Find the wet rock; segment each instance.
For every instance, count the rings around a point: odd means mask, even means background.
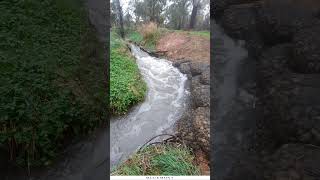
[[[318,121],[320,117],[320,100],[318,93],[320,90],[320,75],[308,75],[289,73],[275,79],[270,83],[270,87],[265,91],[266,95],[264,100],[265,104],[264,114],[265,124],[269,123],[269,130],[271,131],[272,137],[276,144],[287,142],[298,142],[302,140],[306,143],[319,144],[318,137],[313,134],[314,138],[306,138],[306,133],[311,132],[313,128],[320,128]]]
[[[294,32],[301,27],[307,24],[311,24],[314,15],[314,11],[319,7],[319,3],[316,2],[316,0],[301,1],[287,0],[267,0],[262,4],[262,8],[258,12],[259,19],[258,23],[259,31],[263,34],[264,40],[267,44],[275,44],[279,43],[290,42],[292,39]]]
[[[181,73],[186,74],[190,74],[191,72],[190,63],[181,63],[179,67],[178,67]]]
[[[179,67],[182,63],[186,63],[191,61],[192,60],[180,59],[182,60],[177,60],[172,63],[173,66],[179,68]]]
[[[208,68],[209,68],[209,64],[205,63],[196,62],[192,62],[191,64],[190,62],[190,71],[193,77],[194,76],[199,75],[203,72]]]
[[[196,141],[197,141],[202,150],[209,154],[210,150],[210,109],[207,107],[200,107],[195,110],[193,115],[193,119],[192,123],[193,123]]]
[[[213,5],[211,6],[213,9],[214,16],[213,17],[217,19],[218,19],[229,6],[238,4],[249,3],[259,1],[257,0],[222,0],[218,1],[214,1]]]
[[[210,86],[208,85],[201,85],[197,86],[192,86],[191,91],[191,95],[194,108],[195,107],[206,107],[210,106]]]
[[[294,57],[292,62],[291,65],[297,72],[304,73],[320,73],[320,38],[319,34],[320,30],[320,19],[317,24],[311,27],[304,28],[300,30],[295,34],[294,39]]]
[[[284,73],[288,72],[288,65],[292,58],[292,49],[293,45],[291,44],[280,44],[275,46],[274,46],[264,51],[259,59],[258,70],[262,77],[263,84],[267,85],[268,87],[269,83],[270,82],[264,82],[279,76]]]
[[[252,4],[233,5],[226,9],[222,17],[222,24],[228,34],[232,37],[238,39],[246,40],[245,46],[253,56],[258,56],[264,45],[262,39],[261,35],[257,29],[257,15],[256,11],[260,8],[260,3],[250,3]]]
[[[201,74],[200,81],[201,83],[207,85],[211,84],[210,83],[210,68],[208,68]]]
[[[225,11],[222,18],[222,24],[224,28],[228,33],[230,35],[235,38],[240,39],[247,39],[247,38],[251,33],[256,32],[256,16],[255,12],[256,6],[255,4],[246,4],[242,5],[235,5],[231,6],[227,9]]]
[[[318,147],[309,145],[299,144],[285,144],[278,150],[270,156],[266,158],[266,162],[265,175],[264,174],[265,179],[284,180],[300,180],[304,179],[311,180],[315,180],[319,179],[320,175],[319,169],[320,155],[320,150]]]

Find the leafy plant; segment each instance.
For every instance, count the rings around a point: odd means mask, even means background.
[[[97,57],[100,53],[98,43],[89,27],[85,13],[78,1],[48,0],[39,1],[37,0],[17,1],[5,0],[0,2],[0,9],[1,13],[0,20],[1,25],[0,40],[0,84],[0,143],[9,149],[10,159],[24,166],[36,166],[49,165],[66,142],[66,138],[72,138],[88,132],[98,125],[106,118],[107,104],[106,91],[104,87],[103,58]],[[97,51],[94,63],[90,58],[93,51]]]
[[[111,35],[111,39],[110,72],[110,107],[114,114],[122,114],[126,112],[131,106],[143,100],[146,92],[146,85],[141,76],[138,67],[133,58],[129,53],[126,46],[124,41],[122,40],[113,32]]]

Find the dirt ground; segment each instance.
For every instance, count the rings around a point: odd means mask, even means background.
[[[198,166],[200,169],[200,171],[201,175],[205,175],[206,176],[210,175],[210,162],[208,158],[203,151],[199,150],[195,152],[195,156],[197,157],[195,161],[195,162]]]
[[[205,62],[210,63],[210,39],[208,38],[196,35],[191,35],[187,33],[177,32],[171,32],[173,33],[168,33],[161,37],[157,44],[156,49],[159,52],[163,52],[165,56],[169,59],[173,61],[176,60],[185,59],[194,61],[199,62]]]

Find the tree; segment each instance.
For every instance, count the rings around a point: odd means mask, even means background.
[[[190,4],[189,1],[191,0],[174,0],[167,10],[166,13],[167,18],[169,27],[176,29],[180,29],[185,27],[188,15],[188,8]]]
[[[121,6],[119,0],[115,0],[115,4],[117,11],[119,22],[120,27],[119,31],[120,29],[120,34],[123,39],[125,36],[123,22],[123,15]]]
[[[192,29],[193,29],[195,24],[196,24],[196,18],[198,11],[201,7],[201,0],[192,0],[192,3],[193,7],[190,19],[190,24],[189,28]]]
[[[136,18],[140,19],[140,17],[145,21],[151,21],[159,23],[157,24],[162,24],[164,19],[162,16],[162,15],[165,10],[167,2],[167,0],[144,0],[140,1],[136,0],[135,1],[134,5],[135,9],[134,11]]]

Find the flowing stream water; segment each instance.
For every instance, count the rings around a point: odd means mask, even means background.
[[[141,74],[147,85],[148,90],[144,102],[136,106],[125,116],[113,118],[110,125],[110,138],[111,142],[110,153],[110,158],[111,168],[116,166],[121,162],[125,160],[137,150],[141,146],[153,137],[160,134],[172,132],[174,124],[182,114],[186,106],[188,96],[188,92],[186,88],[186,83],[187,79],[186,75],[182,74],[177,68],[173,67],[171,62],[167,60],[153,57],[148,54],[135,45],[131,45],[132,54],[134,55]]]

